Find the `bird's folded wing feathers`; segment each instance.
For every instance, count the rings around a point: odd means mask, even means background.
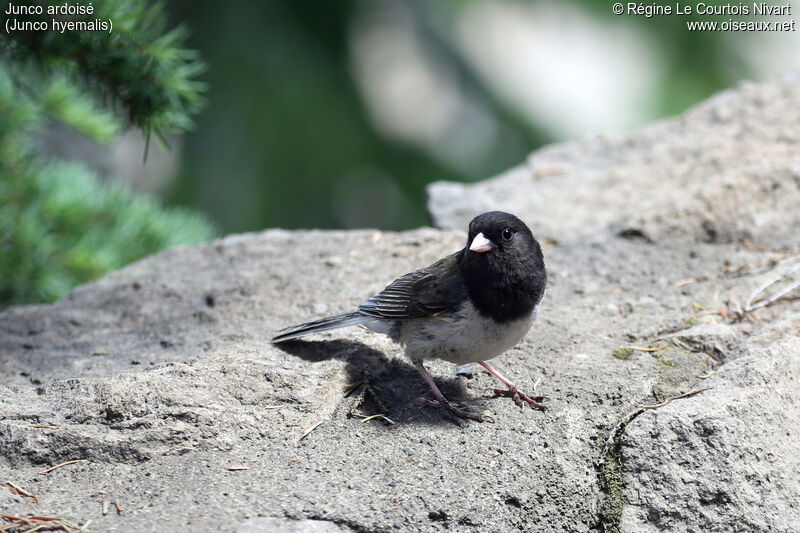
[[[428,267],[414,271],[397,279],[379,293],[371,297],[359,306],[358,312],[371,317],[396,320],[419,318],[433,315],[451,308],[464,300],[467,294],[465,285],[457,267],[458,254],[453,254]]]

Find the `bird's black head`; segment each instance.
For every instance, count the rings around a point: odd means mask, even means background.
[[[531,311],[542,298],[546,281],[546,274],[541,247],[526,224],[514,215],[499,211],[492,211],[477,216],[470,222],[468,240],[461,259],[461,267],[470,296],[480,311],[500,321],[512,320],[520,317]]]
[[[468,255],[485,254],[483,258],[500,257],[507,260],[516,257],[522,260],[529,258],[539,247],[527,225],[514,215],[499,211],[491,211],[477,216],[470,223],[467,247]]]

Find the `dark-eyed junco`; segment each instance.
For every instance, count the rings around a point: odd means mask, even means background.
[[[315,333],[361,324],[374,331],[386,334],[394,341],[403,345],[406,353],[432,390],[438,404],[457,417],[482,421],[484,417],[454,406],[444,397],[423,365],[427,358],[439,358],[458,364],[477,362],[506,385],[507,389],[490,389],[496,394],[511,397],[520,406],[525,402],[535,408],[545,410],[540,397],[530,397],[485,361],[502,353],[520,341],[532,325],[545,292],[546,272],[541,248],[528,227],[514,215],[494,210],[475,217],[470,224],[467,244],[465,248],[430,265],[400,277],[382,291],[363,302],[356,311],[287,328],[274,337],[273,344]]]

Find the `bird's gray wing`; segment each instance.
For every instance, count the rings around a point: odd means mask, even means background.
[[[382,291],[363,302],[357,310],[361,314],[381,319],[400,320],[427,317],[447,310],[462,302],[467,296],[467,291],[458,267],[459,252],[451,255],[429,266],[404,275],[393,282]]]

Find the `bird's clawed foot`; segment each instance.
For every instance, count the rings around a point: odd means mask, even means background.
[[[449,415],[458,419],[463,419],[474,420],[480,422],[490,422],[494,423],[496,421],[490,416],[473,413],[468,407],[461,409],[454,406],[447,400],[441,401],[431,400],[424,398],[418,398],[417,401],[433,407],[444,408]]]
[[[424,367],[421,361],[417,361],[415,365],[437,399],[436,401],[423,398],[419,398],[422,402],[428,405],[444,408],[449,415],[459,420],[467,419],[482,422],[487,421],[494,422],[493,418],[489,416],[476,414],[467,409],[460,409],[452,405],[443,395],[432,379],[427,371]]]
[[[487,388],[498,396],[504,396],[511,397],[518,406],[522,407],[524,401],[533,408],[538,409],[545,412],[548,408],[540,403],[545,398],[540,396],[530,397],[523,391],[517,388],[515,384],[508,379],[485,361],[479,361],[479,364],[485,368],[493,375],[506,385],[507,389]]]
[[[497,396],[504,396],[512,398],[518,406],[523,407],[525,402],[533,408],[545,411],[549,408],[539,402],[543,401],[545,397],[539,396],[535,396],[531,397],[524,392],[513,385],[509,385],[508,389],[489,388],[485,389],[491,391]]]

